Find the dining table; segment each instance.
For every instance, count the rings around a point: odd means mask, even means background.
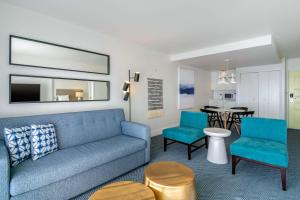
[[[227,123],[231,116],[235,113],[244,112],[244,110],[238,109],[222,108],[206,108],[206,110],[214,111],[219,113],[219,115],[224,123],[223,122],[224,126],[223,128],[228,130]]]

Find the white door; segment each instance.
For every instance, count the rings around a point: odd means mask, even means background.
[[[259,72],[259,117],[272,118],[277,118],[277,119],[281,117],[280,113],[281,109],[280,105],[281,83],[281,75],[280,71],[269,71],[267,72]]]
[[[269,81],[270,79],[269,86],[269,96],[268,111],[268,115],[266,115],[270,118],[274,118],[278,119],[282,118],[281,113],[281,99],[282,89],[281,72],[279,71],[271,71],[269,74]]]
[[[289,128],[300,129],[300,71],[290,71],[289,74]]]
[[[255,111],[255,116],[258,116],[259,107],[258,103],[259,97],[259,73],[255,72],[251,73],[243,73],[241,74],[240,83],[239,105],[241,106],[245,106],[249,108],[249,111]]]
[[[270,72],[259,72],[259,113],[259,117],[263,117],[268,118],[269,113],[269,91],[270,83],[269,79],[270,75]]]

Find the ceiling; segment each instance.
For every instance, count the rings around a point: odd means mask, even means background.
[[[279,55],[274,41],[271,35],[265,35],[267,36],[258,37],[232,43],[224,44],[182,53],[170,55],[170,60],[173,61],[183,63],[184,65],[200,67],[207,70],[217,70],[224,69],[228,67],[232,69],[239,67],[255,66],[271,64],[280,63],[281,59]],[[228,58],[230,61],[228,64],[226,61]]]
[[[281,56],[289,58],[300,57],[300,25],[299,21],[300,17],[300,0],[228,0],[224,1],[216,0],[116,0],[53,0],[49,1],[33,0],[0,0],[9,3],[77,24],[94,30],[140,44],[148,47],[171,55],[208,47],[223,44],[244,40],[264,35],[271,34]],[[207,58],[205,63],[211,58]],[[192,62],[196,62],[194,58]]]
[[[203,57],[191,58],[179,62],[189,66],[201,66],[201,68],[208,70],[225,70],[227,64],[226,59],[230,58],[229,65],[229,69],[233,69],[239,67],[257,66],[262,65],[275,64],[280,62],[280,59],[275,55],[273,47],[267,46],[269,47],[262,47],[247,49],[225,53],[221,53],[217,54],[204,56]]]

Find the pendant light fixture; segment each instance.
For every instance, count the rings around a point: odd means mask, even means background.
[[[230,59],[225,59],[226,65],[226,69],[221,71],[220,71],[219,75],[219,79],[218,84],[227,84],[232,83],[230,84],[235,84],[236,82],[235,74],[233,73],[230,74],[229,69],[229,63]]]

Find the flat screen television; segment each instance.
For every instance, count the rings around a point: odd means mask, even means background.
[[[40,84],[11,84],[11,102],[31,102],[40,101]]]

